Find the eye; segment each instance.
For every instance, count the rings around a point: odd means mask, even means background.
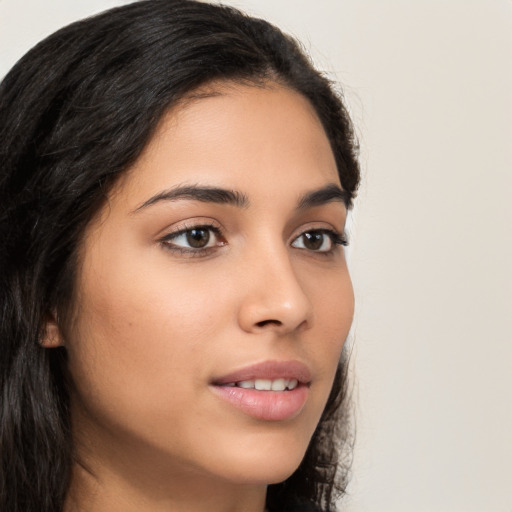
[[[219,246],[224,245],[225,241],[222,239],[220,229],[214,226],[206,225],[201,225],[179,230],[179,231],[168,234],[160,240],[168,249],[183,252],[198,253]]]
[[[296,238],[293,241],[291,245],[296,248],[322,253],[328,253],[333,251],[336,245],[349,245],[343,236],[332,230],[322,229],[316,229],[304,232]]]

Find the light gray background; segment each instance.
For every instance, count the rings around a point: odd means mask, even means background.
[[[350,495],[343,505],[347,512],[512,512],[512,0],[318,0],[310,3],[293,0],[235,0],[227,2],[269,19],[303,40],[319,66],[343,84],[361,141],[364,182],[353,218],[350,260],[357,296],[353,361],[355,371],[358,433]],[[0,0],[0,76],[34,43],[63,24],[123,2],[112,0]]]

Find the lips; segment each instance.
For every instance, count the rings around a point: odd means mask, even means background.
[[[295,361],[282,362],[278,361],[268,361],[260,364],[250,366],[213,380],[210,387],[216,395],[243,413],[256,419],[268,421],[282,421],[294,418],[299,414],[307,401],[311,379],[311,374],[308,368],[302,363]]]
[[[262,379],[269,380],[286,379],[290,380],[294,379],[303,384],[308,384],[311,380],[311,374],[308,368],[302,363],[295,361],[288,361],[284,362],[276,361],[269,361],[259,364],[253,365],[231,373],[213,380],[213,384],[221,386],[228,385],[232,383]]]

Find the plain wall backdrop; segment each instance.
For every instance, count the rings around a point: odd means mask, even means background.
[[[271,20],[303,41],[319,67],[342,84],[361,142],[364,180],[353,217],[349,257],[357,298],[353,355],[358,434],[349,497],[341,503],[346,512],[512,512],[512,0],[327,0],[234,0],[225,2]],[[123,2],[112,0],[0,0],[0,77],[31,46],[62,25]]]

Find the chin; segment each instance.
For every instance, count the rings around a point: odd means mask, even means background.
[[[282,482],[291,476],[299,466],[307,449],[309,439],[303,440],[297,435],[287,439],[266,440],[263,434],[260,439],[255,438],[250,445],[242,444],[232,447],[230,455],[226,451],[222,466],[222,471],[227,479],[240,484],[262,484],[267,485]]]

